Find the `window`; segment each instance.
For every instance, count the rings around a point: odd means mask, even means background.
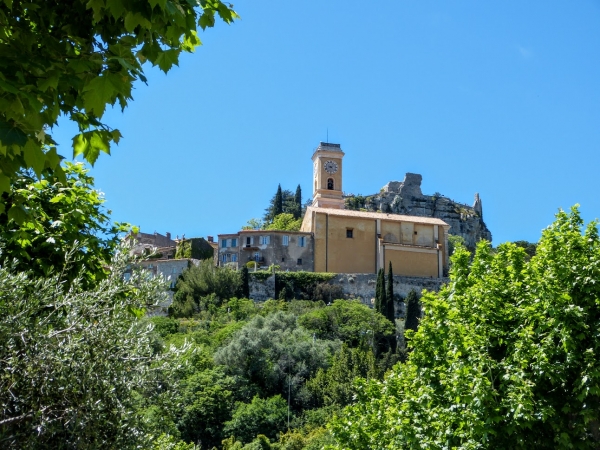
[[[261,253],[258,252],[254,253],[254,259],[255,261],[259,261],[260,259],[260,254]]]
[[[284,246],[288,246],[289,244],[289,237],[288,235],[284,235],[282,239],[282,243]]]
[[[353,238],[353,229],[347,229],[346,232],[346,237],[349,238]]]
[[[260,236],[260,244],[263,245],[268,245],[270,242],[270,236]]]
[[[302,265],[302,260],[303,259],[299,258],[297,260],[297,265]]]
[[[238,255],[236,254],[232,254],[231,257],[231,261],[233,262],[237,262],[238,260]]]
[[[303,236],[298,238],[298,246],[301,247],[305,247],[305,237]]]
[[[327,181],[327,189],[330,190],[334,190],[334,180],[331,178],[330,177]]]
[[[221,246],[222,248],[226,248],[227,246],[227,240],[225,239],[224,238],[221,242]]]
[[[221,255],[221,261],[224,263],[228,262],[227,261],[227,254],[225,253]]]
[[[237,240],[238,239],[235,238],[231,239],[231,247],[237,247]]]
[[[282,257],[281,262],[285,262],[285,257]]]

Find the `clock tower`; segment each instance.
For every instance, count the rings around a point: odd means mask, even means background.
[[[315,151],[312,157],[313,165],[313,201],[312,206],[317,207],[344,209],[344,200],[342,194],[342,161],[344,154],[341,148],[340,144],[321,142]]]

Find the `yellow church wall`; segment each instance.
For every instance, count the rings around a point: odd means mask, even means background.
[[[386,272],[390,261],[392,262],[392,270],[395,275],[438,278],[438,257],[437,252],[429,253],[387,248],[386,247],[384,257]]]
[[[326,236],[327,230],[327,217],[323,214],[314,214],[312,224],[312,230],[302,230],[305,231],[313,231],[314,235],[314,268],[315,272],[327,272],[326,263],[326,254],[327,240]]]
[[[395,222],[381,221],[381,235],[385,242],[401,243],[401,228],[399,222]]]
[[[425,225],[415,224],[414,229],[415,232],[414,237],[414,241],[415,245],[433,247],[434,245],[434,234],[433,225]]]
[[[317,214],[317,224],[321,224],[322,220],[326,220],[327,234],[328,238],[325,243],[326,251],[326,268],[321,263],[321,254],[318,258],[320,264],[317,266],[315,257],[315,270],[339,273],[375,273],[376,269],[376,221],[371,219],[328,216]],[[315,249],[323,246],[323,241],[317,241],[317,236],[322,234],[315,230]],[[347,237],[347,229],[352,229],[352,238]]]

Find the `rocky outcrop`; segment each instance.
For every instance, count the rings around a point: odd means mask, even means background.
[[[482,203],[479,194],[475,193],[475,200],[473,206],[456,202],[438,193],[431,195],[423,195],[421,188],[422,175],[407,173],[403,182],[391,181],[385,185],[378,194],[367,196],[361,196],[351,195],[345,196],[346,209],[374,211],[416,216],[440,218],[451,226],[449,233],[453,235],[458,235],[463,237],[468,248],[474,249],[478,241],[482,239],[492,241],[492,234],[483,221]]]

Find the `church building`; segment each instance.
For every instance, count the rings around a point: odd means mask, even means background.
[[[435,218],[362,211],[345,210],[342,186],[343,178],[343,161],[344,153],[339,144],[321,142],[312,157],[313,165],[313,205],[308,207],[302,223],[301,232],[310,233],[313,239],[313,270],[317,272],[348,273],[376,273],[382,266],[387,270],[388,264],[392,263],[394,274],[406,276],[436,278],[447,275],[449,261],[447,249],[449,225],[441,219]]]

